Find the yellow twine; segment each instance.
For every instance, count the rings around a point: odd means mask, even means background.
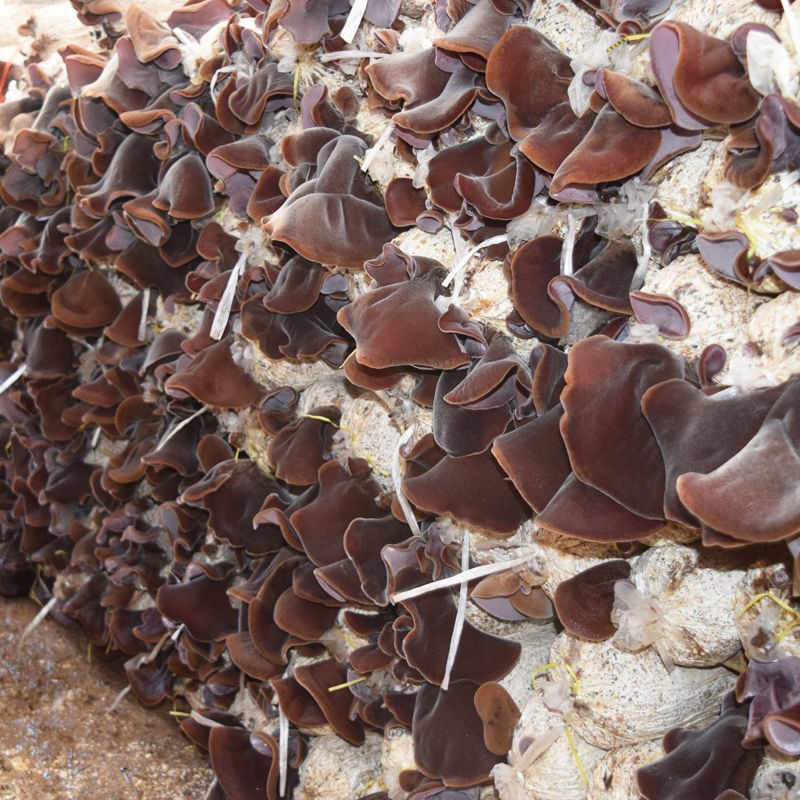
[[[646,221],[656,223],[669,221],[681,224],[685,224],[687,223],[698,226],[702,226],[703,223],[701,219],[689,215],[685,215],[678,212],[670,211],[669,216],[660,218],[652,218],[648,217]]]
[[[300,72],[300,59],[298,59],[294,75],[293,86],[293,103],[295,109],[299,114],[300,108],[298,101],[299,80]]]
[[[342,689],[347,688],[353,685],[357,684],[366,680],[367,679],[363,676],[359,677],[350,681],[329,687],[328,688],[328,692],[338,691]]]
[[[339,369],[343,369],[348,360],[355,355],[356,351],[354,348],[347,356],[342,363],[338,368]]]
[[[580,686],[578,677],[573,667],[566,663],[551,662],[540,666],[535,669],[532,674],[532,687],[535,688],[536,684],[536,677],[544,672],[558,668],[563,668],[570,676],[572,680],[571,690],[574,696],[577,696]]]
[[[780,643],[785,637],[788,633],[799,625],[800,625],[800,618],[797,618],[784,628],[775,635],[775,639],[776,643]]]
[[[306,413],[301,415],[301,417],[325,422],[330,424],[335,428],[349,433],[352,438],[353,447],[358,447],[358,437],[354,429],[345,425],[338,424],[329,418],[321,415],[310,414]],[[364,454],[364,458],[367,462],[372,470],[384,476],[388,476],[390,474],[378,466],[368,454]]]
[[[536,681],[536,676],[542,673],[553,669],[562,668],[568,673],[572,680],[571,690],[574,698],[577,696],[580,687],[578,678],[574,669],[570,664],[566,663],[551,662],[536,668],[532,674],[532,685],[535,689]],[[580,777],[584,785],[588,785],[588,781],[586,773],[579,756],[572,732],[570,723],[565,720],[565,733],[571,753]]]
[[[633,34],[625,36],[607,48],[607,53],[619,47],[624,43],[628,43],[640,41],[649,38],[650,33],[642,33],[638,34]]]
[[[800,613],[785,601],[781,598],[770,591],[757,594],[743,608],[739,615],[741,617],[756,603],[762,599],[768,598],[785,610],[799,619],[800,619]]]
[[[586,773],[580,760],[576,745],[575,744],[570,724],[568,722],[565,726],[565,732],[568,744],[578,771],[580,777],[584,785],[588,785],[588,781]]]
[[[363,795],[366,790],[375,785],[380,791],[387,791],[388,787],[383,781],[381,776],[379,774],[378,776],[371,778],[356,789],[356,793],[359,795]],[[415,769],[415,767],[411,767],[411,769]]]
[[[740,618],[756,603],[763,599],[769,599],[785,611],[794,617],[792,621],[778,632],[774,636],[776,643],[780,643],[792,630],[800,625],[800,612],[794,608],[780,597],[771,592],[762,592],[755,596],[747,603],[739,614]]]

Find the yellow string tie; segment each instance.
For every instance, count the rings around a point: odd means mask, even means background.
[[[638,34],[633,34],[625,36],[607,48],[607,53],[619,47],[625,43],[630,43],[644,40],[650,37],[650,33],[642,33]]]
[[[776,643],[780,643],[792,630],[800,625],[800,612],[778,596],[771,592],[763,592],[756,595],[747,603],[739,614],[740,618],[756,603],[763,599],[769,599],[794,618],[788,625],[783,628],[774,636]]]
[[[551,662],[540,666],[535,669],[532,674],[532,685],[535,689],[536,683],[536,677],[544,672],[560,668],[564,669],[569,675],[572,680],[571,691],[574,697],[577,697],[580,687],[579,680],[574,669],[570,664],[566,663]],[[584,768],[581,762],[574,739],[570,723],[565,720],[565,733],[568,745],[580,777],[584,785],[588,785],[588,779]]]
[[[329,687],[328,688],[328,692],[338,691],[342,689],[347,688],[353,685],[357,684],[366,680],[365,675],[350,681]]]
[[[580,760],[572,732],[571,726],[568,722],[565,726],[565,732],[568,744],[578,771],[580,777],[584,785],[588,785],[588,778]]]
[[[532,687],[535,688],[536,684],[536,677],[541,674],[547,671],[559,668],[563,668],[570,676],[572,680],[571,690],[573,695],[577,696],[580,687],[577,675],[573,667],[566,663],[551,662],[540,666],[535,669],[532,674]]]
[[[293,84],[293,102],[295,110],[299,113],[300,111],[300,107],[298,101],[299,86],[300,66],[300,59],[298,59],[294,75]]]
[[[321,415],[309,414],[307,413],[300,416],[304,418],[317,420],[331,424],[334,428],[348,432],[352,438],[353,447],[358,447],[358,437],[354,429],[345,425],[338,424],[329,418]],[[387,471],[380,468],[368,454],[364,454],[364,458],[367,462],[372,470],[379,474],[386,476],[390,475]]]
[[[757,594],[743,608],[739,615],[741,617],[754,605],[762,599],[766,598],[771,600],[789,613],[800,619],[800,613],[794,608],[781,598],[770,591]]]

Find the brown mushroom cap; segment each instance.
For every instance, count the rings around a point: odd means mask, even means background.
[[[356,357],[360,364],[373,369],[401,366],[416,366],[440,369],[450,369],[468,364],[469,359],[454,335],[443,332],[439,326],[441,311],[435,303],[438,279],[436,275],[430,274],[375,289],[360,296],[339,311],[337,317],[340,323],[357,341]]]
[[[329,688],[347,681],[347,670],[345,666],[331,659],[327,659],[311,664],[297,666],[294,671],[295,678],[312,696],[323,712],[328,722],[339,735],[353,745],[363,744],[365,735],[362,722],[351,719],[349,713],[352,695],[347,690],[329,691]]]
[[[662,95],[669,106],[676,124],[690,131],[710,127],[715,123],[736,123],[746,121],[756,113],[759,97],[748,80],[746,71],[728,43],[699,31],[686,23],[668,19],[654,28],[649,37],[650,56],[654,74]]]
[[[434,592],[402,603],[412,618],[412,627],[402,640],[401,652],[410,666],[418,670],[423,677],[432,683],[441,684],[444,677],[450,638],[456,615],[455,604],[450,593]],[[452,680],[470,680],[479,683],[500,679],[510,671],[520,656],[521,648],[520,644],[484,632],[465,621],[457,655],[452,670]]]
[[[396,235],[384,207],[383,199],[375,187],[369,184],[355,157],[362,158],[367,147],[360,138],[334,133],[335,137],[321,147],[316,155],[314,176],[297,186],[280,208],[264,220],[264,225],[274,240],[284,242],[306,258],[328,266],[361,269],[364,262],[380,253],[382,246]]]
[[[512,19],[510,15],[499,12],[492,3],[487,1],[474,4],[467,12],[445,36],[434,40],[434,47],[458,54],[466,65],[476,71],[486,70],[486,63],[501,36],[505,33]]]
[[[616,628],[610,619],[614,601],[614,583],[618,580],[625,580],[630,576],[631,568],[627,561],[614,559],[595,565],[560,583],[553,594],[553,600],[557,615],[567,631],[574,636],[590,641],[602,641],[614,635]]]
[[[796,413],[778,411],[773,408],[761,428],[742,450],[715,470],[705,475],[690,471],[678,477],[676,484],[679,497],[688,510],[709,527],[731,537],[738,542],[773,541],[788,538],[800,531],[800,456],[797,445]],[[800,395],[800,384],[794,384],[793,391],[785,393],[791,398]]]
[[[325,566],[346,557],[343,539],[346,528],[355,518],[376,518],[385,515],[375,502],[380,492],[380,486],[372,476],[370,467],[362,459],[349,459],[347,468],[336,460],[325,463],[319,470],[319,488],[317,497],[291,515],[290,519],[307,555],[316,566]]]
[[[202,574],[183,583],[166,585],[160,587],[156,596],[156,602],[162,614],[174,620],[184,623],[193,637],[202,641],[213,641],[224,637],[237,629],[238,614],[231,606],[226,593],[230,583],[230,579],[216,580]]]
[[[600,68],[595,75],[595,87],[626,120],[639,127],[666,127],[672,122],[669,109],[659,94],[646,84],[606,68]]]
[[[473,701],[477,712],[483,723],[483,737],[486,748],[496,755],[504,756],[510,751],[515,727],[521,716],[521,712],[508,692],[499,684],[492,682],[488,682],[481,685],[476,692]]]
[[[503,101],[506,108],[508,129],[512,137],[518,141],[523,139],[534,128],[539,125],[552,109],[567,100],[567,90],[573,77],[569,57],[563,53],[546,37],[527,25],[515,25],[508,30],[493,48],[487,63],[486,80],[488,88]]]
[[[646,293],[641,291],[632,291],[630,295],[630,301],[633,312],[639,321],[643,323],[656,325],[661,335],[670,338],[684,338],[689,334],[691,325],[688,313],[680,302],[669,296]]]
[[[231,353],[231,340],[227,338],[206,348],[193,358],[186,368],[178,371],[167,379],[165,386],[167,393],[179,397],[190,395],[200,402],[223,408],[242,408],[255,404],[264,394],[264,389],[236,364]]]
[[[208,737],[208,747],[212,765],[216,775],[227,796],[234,800],[243,800],[247,797],[256,800],[273,800],[276,796],[278,774],[277,765],[278,744],[268,735],[260,732],[253,733],[243,728],[220,725],[211,728]]]
[[[510,483],[489,451],[474,455],[457,458],[445,455],[433,466],[422,474],[404,478],[402,488],[407,497],[417,507],[436,514],[450,513],[464,524],[473,525],[501,537],[511,536],[530,515],[530,509]],[[424,449],[437,450],[430,434],[418,442],[410,457],[417,455]]]
[[[447,786],[460,787],[475,785],[487,780],[492,767],[502,759],[486,748],[483,738],[484,723],[475,708],[474,698],[479,685],[471,681],[454,681],[446,692],[427,683],[417,693],[412,725],[412,733],[416,765],[428,777],[440,778]]]
[[[656,384],[643,394],[641,406],[661,449],[666,471],[666,485],[664,508],[666,518],[693,527],[698,525],[696,517],[688,512],[678,496],[676,483],[680,476],[686,473],[708,474],[720,467],[744,448],[757,433],[769,411],[781,395],[785,387],[771,387],[730,397],[715,398],[702,392],[684,380],[675,379]]]
[[[629,177],[643,169],[657,153],[662,135],[657,129],[641,128],[634,126],[613,109],[612,105],[606,105],[599,113],[587,135],[564,160],[555,172],[550,188],[551,197],[561,200],[581,200],[588,187],[595,187],[599,184],[616,181]]]
[[[537,512],[543,511],[571,472],[569,457],[561,435],[560,422],[563,410],[560,404],[515,429],[496,438],[492,447],[492,453],[527,503]]]
[[[121,311],[122,306],[116,291],[108,280],[98,271],[87,269],[77,271],[59,288],[54,292],[51,301],[52,309],[56,324],[60,323],[69,331],[89,331],[111,324]]]
[[[594,336],[577,343],[570,352],[566,377],[567,386],[560,397],[566,413],[561,422],[561,430],[577,479],[605,493],[634,513],[655,520],[663,517],[665,473],[662,455],[652,431],[640,408],[641,395],[651,386],[671,378],[682,377],[684,368],[681,360],[661,345],[620,343],[601,336]]]
[[[683,728],[673,729],[666,734],[663,744],[666,755],[657,761],[639,768],[636,773],[636,782],[639,790],[647,800],[736,800],[749,791],[754,776],[763,757],[763,750],[745,750],[740,743],[747,724],[747,710],[726,699],[719,718],[706,728],[696,731]]]

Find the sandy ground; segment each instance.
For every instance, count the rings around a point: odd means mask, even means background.
[[[146,709],[128,695],[111,714],[108,710],[126,683],[119,666],[98,661],[96,652],[89,663],[86,638],[78,628],[65,629],[49,619],[37,627],[19,648],[20,635],[39,608],[28,600],[0,600],[0,800],[201,800],[213,776],[205,758],[183,736],[165,708],[157,711]]]
[[[22,630],[35,615],[38,607],[29,600],[9,601],[0,598],[0,800],[200,800],[213,777],[206,759],[190,745],[166,711],[156,712],[141,707],[134,699],[126,698],[112,714],[107,711],[119,692],[127,685],[120,666],[87,661],[87,639],[78,629],[65,630],[52,621],[44,621],[19,649],[17,644]],[[35,16],[38,33],[48,32],[46,54],[58,60],[56,49],[70,40],[91,47],[89,33],[78,21],[68,2],[48,0],[0,0],[0,58],[12,57],[22,42],[16,28]],[[175,4],[162,0],[137,0],[137,4],[162,19]]]

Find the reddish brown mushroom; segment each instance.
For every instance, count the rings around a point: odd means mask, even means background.
[[[679,499],[704,525],[729,537],[731,544],[758,541],[774,541],[788,538],[800,531],[800,456],[797,445],[798,438],[796,404],[800,395],[800,383],[792,381],[769,412],[755,436],[736,454],[716,469],[706,474],[687,472],[678,477],[676,484]]]
[[[231,341],[227,338],[202,350],[185,368],[178,371],[167,379],[165,386],[167,393],[177,397],[185,397],[190,395],[200,402],[219,407],[242,408],[255,404],[264,394],[262,387],[247,374],[241,367],[236,364],[231,353]]]
[[[504,475],[489,451],[456,459],[439,451],[430,434],[421,439],[407,457],[411,459],[422,457],[423,453],[437,462],[423,472],[403,479],[402,488],[409,500],[417,507],[435,514],[451,514],[462,523],[480,528],[500,537],[511,536],[530,515],[530,509]]]
[[[684,364],[669,351],[659,345],[619,343],[601,336],[593,336],[576,344],[569,353],[569,365],[565,376],[567,385],[561,396],[565,412],[560,426],[576,478],[604,493],[637,515],[657,520],[663,516],[665,473],[662,455],[652,431],[640,408],[640,399],[646,388],[671,378],[682,377]]]
[[[483,723],[483,735],[484,743],[488,750],[496,755],[504,756],[511,750],[512,738],[517,723],[521,717],[521,713],[513,699],[501,685],[493,682],[488,682],[481,685],[475,693],[474,702],[475,707]]]
[[[748,120],[756,113],[759,97],[748,80],[746,71],[728,43],[702,32],[683,22],[668,20],[655,27],[650,35],[649,43],[651,62],[657,83],[677,125],[688,130],[697,130],[712,126],[716,123],[739,123]]]
[[[615,635],[616,628],[611,621],[611,613],[614,602],[614,585],[617,580],[625,580],[630,576],[631,568],[627,561],[614,559],[593,566],[560,583],[554,592],[553,599],[557,615],[567,631],[576,637],[591,641],[602,641]]]
[[[442,369],[464,366],[470,361],[455,335],[443,332],[438,325],[442,312],[435,302],[440,290],[440,274],[432,272],[403,282],[380,287],[362,295],[338,312],[339,323],[356,339],[356,358],[361,365],[374,369],[402,366],[413,366]],[[398,336],[394,331],[405,331]]]
[[[319,149],[311,163],[306,162],[314,175],[296,187],[279,209],[264,220],[265,227],[273,239],[287,244],[306,258],[330,266],[360,269],[365,261],[375,256],[395,234],[387,215],[381,195],[367,180],[355,157],[363,157],[366,148],[362,140],[354,136],[337,135]],[[301,140],[315,129],[300,135]],[[290,161],[297,166],[302,162]]]
[[[636,127],[607,104],[599,113],[588,133],[561,163],[555,173],[550,188],[551,197],[563,201],[590,202],[596,197],[596,185],[624,179],[635,174],[647,166],[657,153],[661,142],[661,133],[656,129]]]
[[[417,693],[412,725],[412,733],[416,765],[427,776],[441,779],[447,786],[460,787],[475,785],[487,780],[493,766],[502,759],[487,749],[483,737],[484,723],[475,708],[474,700],[479,685],[471,681],[455,681],[445,693],[437,687],[426,683]]]

